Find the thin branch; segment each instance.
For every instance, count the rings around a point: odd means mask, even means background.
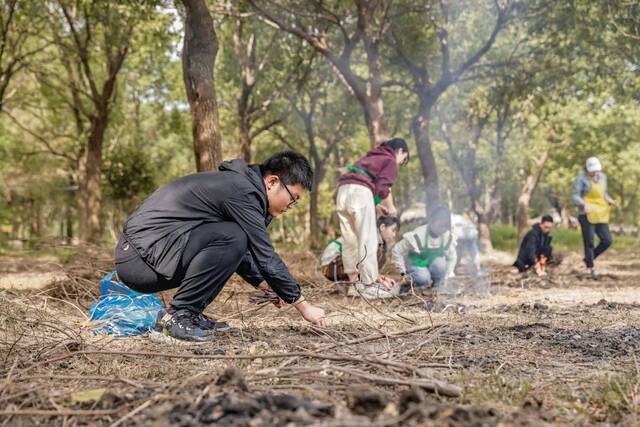
[[[73,162],[77,161],[72,157],[53,148],[49,140],[38,134],[33,131],[25,126],[6,109],[1,110],[21,129],[41,142],[49,151],[53,155],[64,158]]]
[[[284,122],[284,117],[280,117],[267,123],[251,132],[249,137],[250,137],[251,141],[264,132],[269,130],[273,127],[278,125]]]
[[[512,8],[514,4],[510,3],[505,9],[500,8],[496,2],[496,6],[498,11],[498,16],[492,32],[490,36],[478,51],[477,51],[462,64],[460,66],[452,75],[453,81],[456,81],[461,76],[484,55],[489,51],[495,42],[498,34],[503,29]]]

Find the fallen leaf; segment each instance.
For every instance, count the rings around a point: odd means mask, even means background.
[[[100,400],[106,391],[107,390],[104,388],[95,389],[80,391],[71,394],[71,400],[74,402],[85,402],[96,401]]]

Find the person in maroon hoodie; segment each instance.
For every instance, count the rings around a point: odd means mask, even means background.
[[[359,278],[360,282],[368,284],[379,283],[390,289],[394,284],[393,280],[379,275],[376,255],[378,242],[377,238],[376,215],[397,216],[397,210],[394,204],[391,189],[396,179],[399,165],[405,165],[409,159],[409,151],[407,143],[403,139],[394,138],[372,149],[362,158],[348,167],[348,172],[341,176],[337,195],[337,212],[344,244],[343,259],[344,271],[352,282]]]

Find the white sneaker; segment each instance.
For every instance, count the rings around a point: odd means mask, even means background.
[[[598,279],[600,275],[600,274],[595,268],[591,268],[590,270],[590,274],[592,279]]]
[[[364,289],[360,291],[361,296],[366,299],[380,299],[393,298],[394,294],[381,285],[371,285],[373,286],[368,286]]]

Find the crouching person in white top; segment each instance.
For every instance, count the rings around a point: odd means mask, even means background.
[[[457,260],[455,235],[451,230],[451,213],[447,207],[436,207],[429,216],[427,224],[418,227],[412,231],[404,234],[402,239],[394,247],[392,251],[392,261],[403,277],[403,285],[399,293],[407,292],[412,284],[415,288],[425,288],[431,286],[437,289],[443,285],[447,277],[453,276]]]

